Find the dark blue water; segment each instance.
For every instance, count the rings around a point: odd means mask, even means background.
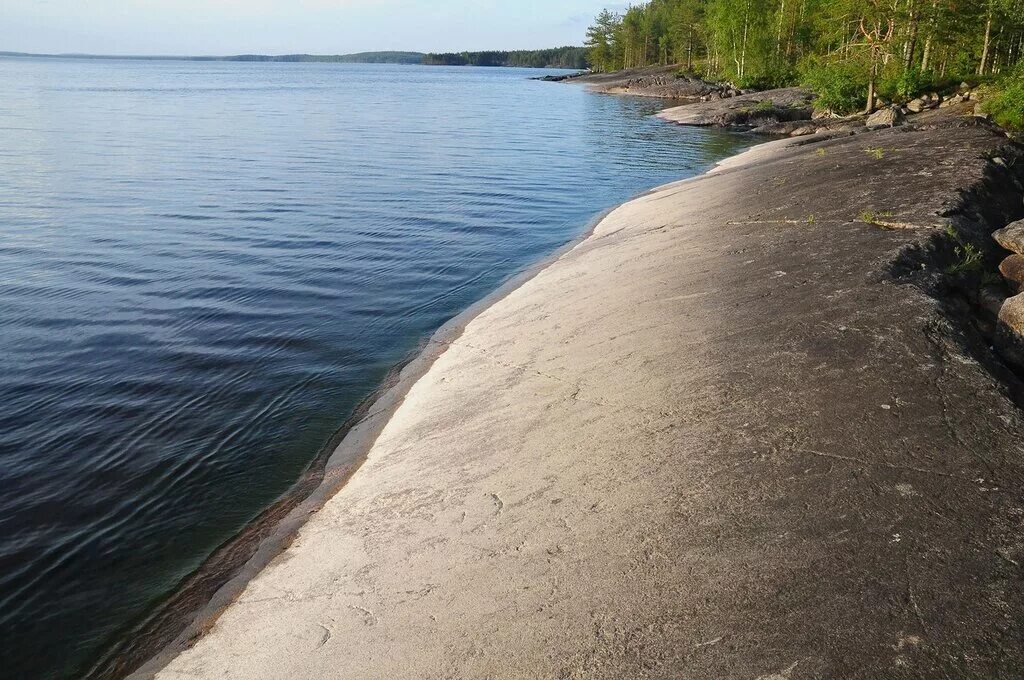
[[[673,127],[649,119],[658,102],[590,94],[575,86],[529,81],[539,72],[523,70],[311,64],[261,64],[0,59],[0,618],[0,676],[16,678],[72,678],[219,545],[285,491],[363,397],[431,331],[518,271],[579,234],[594,214],[646,188],[701,171],[743,143],[724,133]]]

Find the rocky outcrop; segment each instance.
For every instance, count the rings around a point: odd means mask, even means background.
[[[727,127],[745,129],[757,128],[774,123],[812,120],[814,94],[803,88],[780,88],[726,98],[688,104],[663,110],[657,115],[662,119],[682,125]]]
[[[557,77],[561,80],[584,84],[594,91],[612,94],[623,94],[695,101],[728,98],[740,95],[741,91],[726,83],[711,82],[685,72],[678,66],[656,66],[623,70],[611,73],[574,74],[569,77]]]
[[[940,267],[908,266],[896,280],[884,275],[897,253],[933,256],[939,214],[979,232],[1013,217],[974,219],[973,207],[1002,214],[1001,205],[953,205],[966,189],[987,181],[988,160],[1007,140],[994,130],[945,110],[924,125],[859,131],[857,136],[769,141],[696,180],[668,185],[614,210],[586,239],[431,348],[440,354],[360,451],[364,462],[347,486],[328,497],[279,556],[242,591],[223,594],[169,652],[180,653],[158,678],[444,677],[685,678],[1015,678],[1024,666],[1024,547],[1021,538],[1022,413],[986,366],[993,357],[980,336],[912,283],[942,276]],[[864,209],[884,211],[902,228],[880,228],[857,219]],[[1021,207],[1019,189],[988,201]]]
[[[894,127],[902,124],[904,120],[904,115],[901,109],[894,107],[888,107],[877,111],[869,116],[865,122],[866,128],[873,129],[888,127]]]

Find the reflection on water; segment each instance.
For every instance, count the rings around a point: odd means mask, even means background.
[[[530,81],[536,71],[372,65],[194,63],[0,59],[0,385],[0,655],[4,677],[69,678],[223,542],[283,492],[384,373],[431,331],[514,273],[578,234],[592,215],[650,186],[696,173],[739,146],[736,136],[669,126],[648,118],[656,102],[588,94],[578,87]]]

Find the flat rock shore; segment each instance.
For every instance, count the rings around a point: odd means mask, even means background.
[[[1015,149],[999,131],[950,108],[903,127],[812,135],[762,144],[701,177],[661,187],[614,210],[583,240],[437,344],[437,358],[396,407],[352,479],[303,524],[294,540],[227,607],[141,672],[161,678],[789,678],[1020,678],[1024,660],[1024,443],[1017,377],[991,348],[969,295],[955,292],[956,233],[986,236],[1023,212]]]

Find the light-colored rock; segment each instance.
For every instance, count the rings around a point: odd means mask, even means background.
[[[1024,368],[1024,293],[1006,299],[999,312],[995,340],[995,344],[1002,356],[1019,368]]]
[[[926,103],[922,98],[917,98],[910,101],[906,104],[906,108],[913,113],[918,113],[922,111],[926,108]]]
[[[999,319],[1000,323],[1017,334],[1018,338],[1024,338],[1024,295],[1017,295],[1007,299],[1002,306],[999,313]]]
[[[994,232],[992,236],[1001,247],[1014,253],[1024,254],[1024,220],[1019,220],[1009,224],[1003,228]]]
[[[797,137],[810,135],[815,133],[819,130],[816,126],[810,125],[804,125],[806,126],[801,126],[795,129],[790,133],[789,137]]]
[[[976,103],[973,110],[973,115],[976,117],[981,118],[986,120],[990,119],[990,115],[983,110],[981,103]]]
[[[893,107],[878,110],[869,116],[865,122],[866,128],[873,129],[887,127],[894,127],[902,124],[904,117],[901,109]]]
[[[1003,260],[999,266],[999,270],[1006,281],[1008,286],[1014,295],[1024,292],[1024,255],[1014,253]]]

